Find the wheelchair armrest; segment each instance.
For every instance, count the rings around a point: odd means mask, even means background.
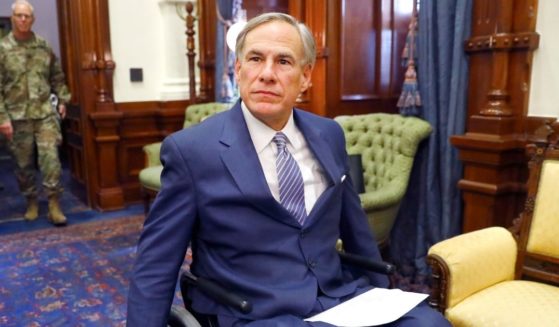
[[[340,260],[341,258],[342,263],[354,266],[360,268],[375,272],[381,273],[387,275],[392,275],[396,271],[396,267],[389,263],[381,261],[377,261],[365,256],[343,252],[339,252]]]
[[[239,296],[227,290],[218,284],[207,279],[195,276],[188,271],[184,271],[181,277],[181,283],[185,282],[199,288],[201,291],[217,301],[228,306],[230,306],[246,314],[252,312],[252,304]]]
[[[193,315],[187,310],[183,307],[174,304],[171,308],[167,322],[167,327],[201,327],[201,326]]]

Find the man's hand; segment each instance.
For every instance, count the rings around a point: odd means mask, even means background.
[[[66,115],[66,106],[63,104],[59,104],[58,107],[58,112],[60,115],[61,119],[64,119]]]
[[[13,134],[13,128],[10,120],[7,120],[7,121],[1,124],[0,125],[0,133],[4,135],[10,141],[12,140]]]

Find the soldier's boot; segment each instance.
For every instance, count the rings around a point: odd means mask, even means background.
[[[56,196],[51,196],[49,197],[48,206],[49,211],[48,216],[48,220],[53,224],[56,226],[63,226],[67,224],[67,220],[62,211],[60,207],[58,197]]]
[[[26,211],[24,215],[25,220],[30,221],[37,219],[38,215],[39,207],[38,200],[35,198],[28,198]]]

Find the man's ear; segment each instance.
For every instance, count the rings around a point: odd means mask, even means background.
[[[239,84],[240,74],[241,62],[237,59],[236,58],[234,67],[235,79],[236,83]]]
[[[307,64],[303,69],[303,75],[300,92],[302,93],[306,91],[312,85],[311,80],[312,73],[313,67],[309,64]]]

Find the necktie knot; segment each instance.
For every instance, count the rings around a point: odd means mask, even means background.
[[[279,133],[276,133],[272,140],[276,145],[278,150],[278,153],[285,151],[287,143],[287,139],[286,135],[281,132],[277,132]]]

